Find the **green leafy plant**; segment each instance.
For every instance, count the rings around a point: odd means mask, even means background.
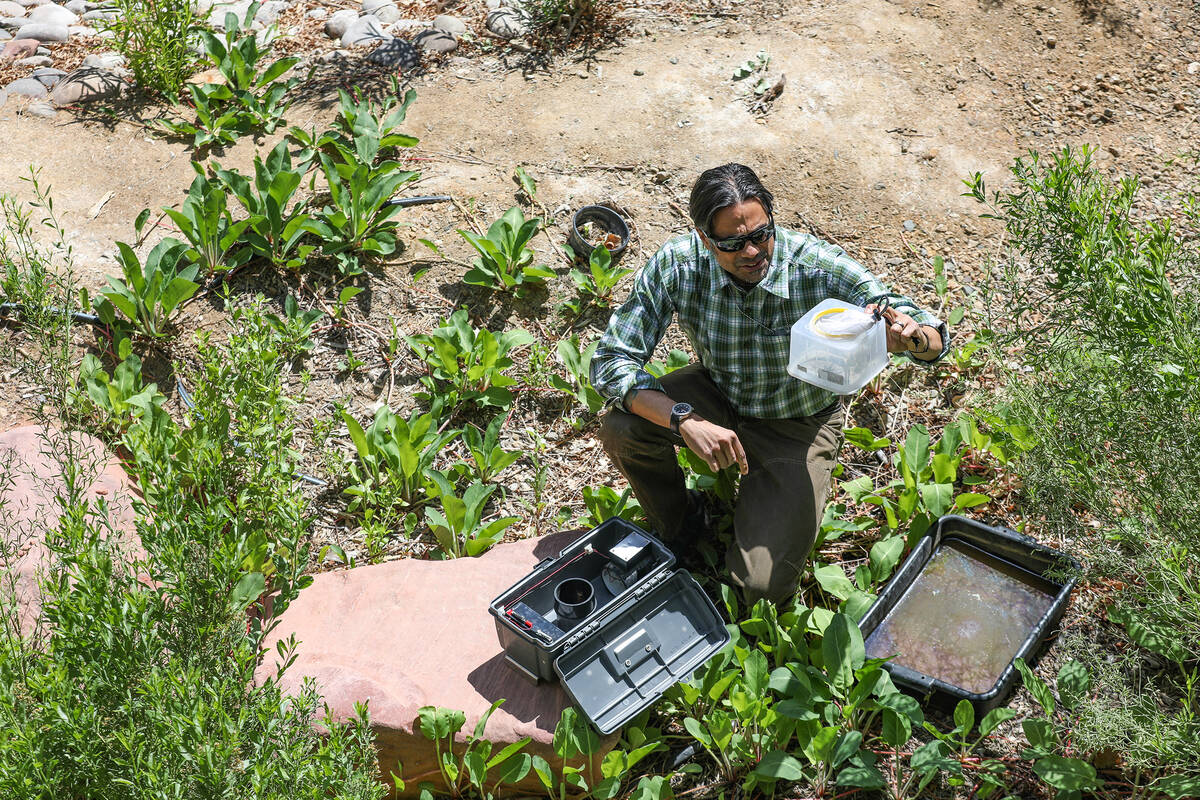
[[[133,354],[130,340],[124,337],[117,346],[117,356],[120,360],[110,376],[97,356],[89,353],[83,357],[76,390],[71,397],[71,405],[82,413],[95,415],[97,424],[111,435],[118,436],[140,420],[153,418],[156,414],[151,409],[161,409],[166,399],[158,390],[156,383],[144,383],[142,376],[142,363],[140,358]]]
[[[501,517],[485,524],[483,520],[483,513],[488,500],[498,486],[475,481],[459,496],[450,482],[438,472],[432,472],[431,477],[436,488],[433,493],[441,509],[430,506],[425,508],[426,520],[446,557],[477,556],[489,549],[503,537],[505,530],[517,521],[517,517]]]
[[[214,143],[229,144],[253,130],[271,134],[282,121],[289,104],[284,98],[299,81],[295,76],[283,81],[283,76],[299,62],[299,57],[287,57],[275,61],[260,71],[259,62],[265,54],[251,25],[260,7],[260,3],[254,2],[247,7],[243,21],[230,11],[225,17],[223,40],[209,30],[201,29],[197,31],[207,55],[222,76],[223,83],[188,84],[198,122],[193,124],[183,120],[162,121],[161,126],[174,134],[193,137],[192,146],[197,149]]]
[[[1046,683],[1032,672],[1023,659],[1019,658],[1014,661],[1026,688],[1041,707],[1044,716],[1040,718],[1028,718],[1022,721],[1022,727],[1030,746],[1022,752],[1022,757],[1034,760],[1033,768],[1038,777],[1057,790],[1060,800],[1079,796],[1079,792],[1098,788],[1100,784],[1093,766],[1082,759],[1060,756],[1062,747],[1054,722],[1056,703],[1054,694]],[[1090,677],[1083,665],[1074,660],[1063,665],[1058,674],[1059,700],[1068,709],[1076,707],[1090,689]]]
[[[237,268],[251,256],[251,250],[239,246],[242,234],[251,220],[232,221],[227,208],[227,193],[225,187],[205,174],[201,165],[192,163],[199,174],[194,178],[184,201],[179,209],[163,209],[192,247],[184,254],[208,276]]]
[[[611,800],[620,794],[624,781],[632,768],[648,755],[662,747],[660,740],[645,737],[641,730],[636,728],[628,734],[641,742],[636,747],[614,749],[599,761],[598,770],[595,756],[600,750],[600,738],[573,706],[564,709],[556,726],[552,742],[555,753],[562,762],[561,776],[557,776],[546,759],[540,756],[532,756],[532,767],[550,798],[561,800],[575,795],[596,800]]]
[[[488,228],[487,235],[482,237],[461,229],[457,232],[480,254],[472,262],[472,267],[463,277],[464,282],[503,292],[543,283],[547,279],[555,277],[554,273],[545,266],[532,266],[534,253],[527,245],[540,228],[542,220],[536,217],[526,220],[520,208],[514,206]]]
[[[558,374],[552,374],[550,378],[551,386],[574,397],[590,414],[596,414],[604,405],[604,400],[590,383],[590,365],[599,341],[598,340],[581,350],[577,335],[559,341],[557,347],[558,359],[565,367],[571,380],[569,382]]]
[[[117,320],[116,312],[120,312],[137,332],[152,338],[165,337],[168,320],[181,303],[191,297],[200,287],[194,280],[199,268],[193,264],[184,264],[187,246],[169,236],[160,242],[148,253],[144,266],[129,245],[118,241],[118,261],[122,268],[124,279],[108,276],[108,288],[100,292],[102,299],[96,303],[97,313],[106,324],[113,325]]]
[[[316,323],[325,316],[324,312],[318,309],[301,310],[294,294],[288,294],[284,301],[281,315],[269,313],[264,316],[266,320],[276,332],[280,341],[280,347],[286,355],[292,356],[311,352],[314,346],[312,338]]]
[[[578,316],[591,304],[606,308],[611,305],[613,291],[621,279],[634,270],[613,265],[611,252],[604,246],[594,248],[588,256],[588,272],[572,269],[568,274],[578,289],[578,298],[564,302],[565,307]],[[573,252],[568,253],[574,258]]]
[[[584,486],[581,493],[588,513],[582,518],[579,524],[590,529],[613,517],[620,517],[638,523],[642,518],[641,507],[628,486],[620,493],[608,486]]]
[[[469,452],[471,461],[467,469],[483,483],[493,479],[523,455],[522,451],[508,451],[501,446],[499,440],[500,432],[506,419],[506,415],[498,413],[483,431],[471,424],[465,425],[462,434],[462,440]]]
[[[99,29],[112,32],[112,47],[125,57],[137,85],[149,91],[160,92],[170,97],[176,95],[183,86],[186,78],[193,72],[197,59],[190,48],[191,34],[195,20],[195,6],[187,0],[164,0],[160,2],[148,3],[141,0],[115,0],[116,14],[100,22]]]
[[[476,329],[470,324],[467,309],[458,309],[430,334],[406,336],[405,340],[414,354],[428,366],[429,374],[420,380],[430,393],[444,394],[447,402],[455,406],[465,403],[506,408],[512,403],[512,393],[507,388],[516,382],[503,371],[513,365],[509,352],[534,340],[525,330],[515,329],[497,335],[485,329]]]
[[[517,783],[529,773],[532,758],[521,751],[531,740],[526,737],[503,748],[498,754],[492,755],[493,743],[484,737],[487,722],[492,714],[505,700],[498,700],[481,716],[460,755],[455,753],[455,735],[465,726],[465,715],[460,711],[430,706],[418,709],[418,726],[423,736],[434,743],[439,771],[449,796],[455,798],[470,796],[490,800],[502,783]],[[436,787],[430,782],[422,782],[420,786],[422,798],[432,798]],[[487,785],[488,779],[495,777],[490,790]]]
[[[301,243],[303,237],[313,231],[313,219],[293,200],[303,178],[304,169],[294,167],[286,141],[282,141],[270,151],[265,160],[256,155],[254,161],[254,182],[236,171],[217,168],[215,174],[248,213],[247,225],[243,231],[243,238],[253,254],[267,259],[273,266],[294,269],[302,267],[315,246]]]
[[[344,492],[354,498],[349,505],[349,510],[372,508],[385,512],[398,507],[410,507],[425,502],[424,492],[431,480],[432,466],[441,448],[458,434],[458,430],[438,431],[440,408],[424,414],[413,414],[407,419],[400,418],[386,406],[379,407],[370,426],[365,429],[347,412],[341,413],[358,455],[357,463],[350,463],[350,484]]]

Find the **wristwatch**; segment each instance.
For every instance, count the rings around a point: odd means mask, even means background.
[[[680,423],[694,414],[694,409],[689,403],[682,402],[676,404],[672,407],[670,419],[670,430],[677,435],[680,433],[679,429]]]

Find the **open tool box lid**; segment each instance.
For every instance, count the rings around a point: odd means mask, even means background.
[[[531,680],[559,681],[582,712],[604,734],[614,731],[660,697],[665,690],[689,675],[729,642],[729,634],[715,607],[688,572],[674,569],[674,556],[661,542],[625,520],[613,518],[585,534],[555,556],[542,562],[527,576],[489,604],[508,662]],[[594,607],[574,619],[565,617],[556,603],[555,588],[571,581],[586,581],[592,588]]]

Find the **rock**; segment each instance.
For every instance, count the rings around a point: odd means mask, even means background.
[[[69,2],[64,3],[63,7],[72,12],[78,15],[81,15],[90,9],[88,0],[69,0]]]
[[[44,66],[33,71],[30,76],[43,84],[48,89],[53,89],[56,84],[67,74],[65,71],[47,66]]]
[[[506,665],[493,620],[487,610],[489,602],[529,572],[540,558],[557,553],[577,536],[575,531],[499,545],[480,557],[437,562],[409,559],[337,572],[319,573],[282,616],[280,624],[264,644],[264,653],[275,654],[275,643],[294,635],[299,642],[296,660],[282,678],[281,689],[297,694],[306,675],[314,679],[335,719],[352,717],[355,703],[368,701],[383,776],[402,763],[407,795],[416,796],[418,779],[439,780],[434,748],[418,731],[418,709],[426,704],[464,711],[467,721],[459,736],[460,743],[495,699],[506,699],[488,721],[483,735],[493,742],[493,753],[528,735],[532,740],[523,752],[541,756],[557,767],[552,745],[553,730],[570,699],[558,683],[536,686]],[[275,674],[275,658],[269,655],[255,675],[260,682]],[[528,794],[545,794],[532,773],[516,790]],[[617,741],[615,735],[602,741],[605,752]]]
[[[412,42],[423,51],[431,53],[448,53],[456,49],[458,42],[454,36],[438,29],[429,29],[418,33]]]
[[[26,8],[31,8],[45,5],[51,2],[51,0],[16,0],[20,5]]]
[[[1052,36],[1047,36],[1045,39],[1045,43],[1046,47],[1050,49],[1054,49],[1057,45],[1057,41],[1056,37]]]
[[[61,464],[49,453],[61,449],[63,434],[33,425],[0,432],[0,471],[5,476],[0,482],[0,505],[5,511],[0,529],[13,549],[14,558],[6,566],[12,570],[10,577],[14,579],[21,629],[30,633],[40,614],[41,598],[38,576],[51,556],[44,542],[44,531],[58,523],[60,510],[55,497],[64,490]],[[130,552],[135,551],[134,516],[131,503],[134,493],[118,459],[109,455],[100,441],[90,436],[73,435],[76,462],[83,468],[84,484],[89,484],[84,496],[91,501],[103,496],[109,506],[109,519]],[[45,103],[33,103],[26,111],[43,116]]]
[[[119,16],[117,12],[112,10],[98,9],[96,10],[88,11],[83,14],[81,18],[83,21],[94,22],[100,22],[115,19]]]
[[[225,31],[226,14],[233,13],[236,17],[240,26],[243,22],[252,0],[238,0],[238,2],[226,2],[215,4],[211,9],[207,17],[208,24],[218,31]]]
[[[346,47],[355,45],[372,44],[382,41],[390,41],[392,37],[384,31],[378,18],[369,14],[360,17],[350,23],[341,39],[341,46]]]
[[[0,63],[7,61],[14,60],[35,55],[38,48],[38,41],[33,39],[25,39],[15,38],[6,43],[2,51],[0,51]]]
[[[404,16],[394,3],[389,3],[376,8],[371,14],[376,17],[385,25],[396,22]]]
[[[81,66],[64,77],[55,87],[49,99],[58,107],[118,97],[125,85],[124,79],[114,71]]]
[[[12,39],[13,35],[9,31],[4,29],[0,29],[0,41],[7,41]]]
[[[26,8],[13,0],[0,0],[0,17],[11,18],[18,18],[23,17],[26,13]]]
[[[39,100],[30,103],[25,110],[26,114],[37,117],[47,119],[55,119],[57,116],[57,111],[52,105],[44,100]]]
[[[903,227],[906,232],[910,232],[915,231],[916,227],[915,221],[911,220],[903,220]]]
[[[427,24],[425,21],[416,19],[399,19],[387,25],[386,30],[395,35],[401,32],[409,31],[422,30],[426,28]]]
[[[507,39],[516,38],[525,35],[528,31],[528,26],[520,14],[510,8],[502,8],[491,12],[487,15],[485,24],[488,30],[500,37]]]
[[[6,89],[0,89],[0,108],[3,108],[6,103],[8,99],[8,93]]]
[[[30,22],[18,29],[15,35],[17,39],[33,39],[43,42],[63,42],[67,41],[69,33],[66,25],[49,23]]]
[[[67,27],[68,36],[85,36],[89,37],[94,35],[97,33],[96,29],[89,26],[77,25]]]
[[[225,77],[218,68],[214,67],[188,77],[184,82],[189,84],[202,85],[208,84],[215,85],[227,83]]]
[[[468,30],[467,26],[465,22],[458,18],[451,15],[441,14],[434,18],[431,26],[435,29],[441,30],[456,37],[460,36]]]
[[[28,24],[28,20],[23,17],[19,17],[15,18],[11,17],[0,18],[0,29],[15,31],[27,24]]]
[[[122,54],[114,51],[108,51],[100,53],[92,54],[85,57],[81,66],[113,70],[125,66],[126,60]]]
[[[262,3],[254,18],[256,23],[259,23],[265,27],[268,27],[277,21],[281,13],[289,7],[290,3],[285,0],[267,0],[267,2]]]
[[[322,20],[327,19],[331,13],[326,7],[317,7],[306,12],[306,16],[311,19]]]
[[[363,14],[368,14],[373,13],[375,9],[379,8],[392,2],[392,0],[364,0],[361,4],[361,10]]]
[[[29,21],[46,24],[68,26],[76,24],[79,18],[77,14],[61,6],[51,3],[32,9],[28,14]]]
[[[1200,70],[1200,62],[1194,61],[1188,64],[1186,69],[1188,74],[1191,75],[1197,74]]]
[[[52,57],[46,56],[36,55],[20,59],[14,62],[17,66],[28,67],[47,67],[51,65],[53,61]]]
[[[401,39],[393,39],[382,44],[366,57],[369,62],[391,69],[401,69],[415,67],[420,63],[420,51],[411,43]]]
[[[11,82],[5,88],[9,95],[26,97],[36,99],[41,99],[46,97],[48,92],[44,84],[34,78],[21,78]]]
[[[359,13],[351,9],[343,9],[333,13],[326,22],[324,26],[325,33],[329,38],[336,39],[341,39],[344,35],[350,24],[358,18]]]

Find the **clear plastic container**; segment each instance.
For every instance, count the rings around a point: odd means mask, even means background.
[[[889,362],[887,351],[885,322],[873,319],[870,313],[850,303],[826,298],[795,323],[791,330],[790,356],[787,371],[792,376],[836,394],[851,394],[858,391],[877,375]]]

